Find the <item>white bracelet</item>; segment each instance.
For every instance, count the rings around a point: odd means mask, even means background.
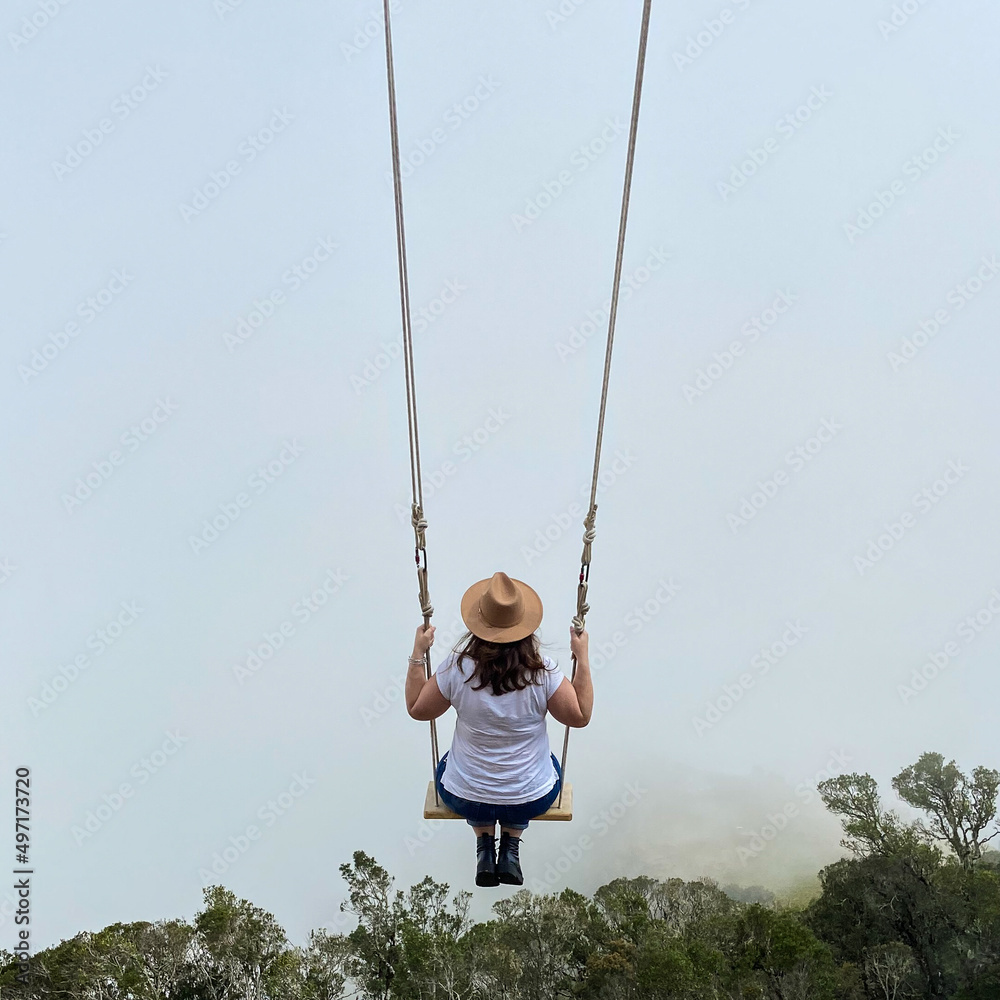
[[[417,664],[421,665],[425,663],[425,661],[423,658],[419,659],[415,659],[411,657],[408,657],[408,662],[411,664]]]

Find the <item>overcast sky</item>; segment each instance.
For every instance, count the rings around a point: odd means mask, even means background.
[[[2,423],[0,616],[3,780],[30,767],[34,947],[114,922],[193,915],[210,880],[274,912],[297,943],[315,926],[341,927],[339,865],[363,848],[408,886],[426,875],[471,889],[475,841],[464,824],[424,824],[420,813],[431,766],[428,727],[407,718],[400,689],[419,614],[408,517],[409,474],[380,5],[373,0],[287,3],[18,0],[3,12]],[[607,422],[588,615],[596,695],[592,725],[572,736],[567,775],[576,792],[573,824],[533,824],[521,849],[528,887],[590,891],[619,874],[713,878],[789,891],[842,851],[813,787],[825,775],[868,770],[894,804],[889,779],[928,749],[971,767],[996,764],[1000,593],[997,453],[1000,214],[995,54],[1000,11],[987,1],[803,4],[782,0],[654,4]],[[515,0],[500,5],[400,0],[393,19],[432,600],[441,662],[467,586],[499,570],[530,583],[546,603],[541,635],[565,670],[594,440],[641,4],[591,0]],[[0,947],[12,947],[11,890],[0,890]],[[504,888],[476,894],[473,915],[483,919]],[[454,716],[441,719],[441,750],[449,746]]]

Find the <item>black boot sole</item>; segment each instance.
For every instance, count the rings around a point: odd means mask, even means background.
[[[500,884],[500,879],[497,875],[486,872],[477,872],[475,884],[480,887],[494,887]]]

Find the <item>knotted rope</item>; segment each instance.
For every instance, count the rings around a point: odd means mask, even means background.
[[[589,509],[584,521],[583,547],[577,597],[577,613],[571,622],[578,635],[584,630],[586,615],[590,609],[587,599],[592,548],[596,535],[595,523],[597,507],[596,498],[615,328],[622,270],[640,104],[652,0],[644,1],[635,79],[627,156],[609,320],[602,388]],[[557,805],[561,807],[565,776],[570,728],[567,724],[564,736],[561,761],[562,781]],[[571,680],[576,679],[577,661],[573,655]]]
[[[427,573],[426,535],[427,523],[423,511],[422,483],[417,415],[416,386],[414,374],[409,296],[397,116],[390,19],[390,0],[383,0],[386,60],[392,155],[393,185],[401,311],[404,367],[406,390],[412,496],[411,521],[414,530],[419,599],[425,627],[429,624],[434,611],[429,596]],[[436,721],[430,720],[430,729],[432,760],[432,780],[436,778],[439,756]],[[429,649],[424,658],[425,679],[431,678],[431,663]],[[435,802],[440,804],[435,780]]]

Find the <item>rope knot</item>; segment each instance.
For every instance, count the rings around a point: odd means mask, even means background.
[[[579,632],[585,628],[585,618],[590,609],[590,607],[586,600],[588,588],[588,583],[582,579],[578,586],[577,609],[577,614],[572,620],[573,627]]]
[[[583,553],[581,559],[582,565],[589,565],[592,555],[592,545],[596,537],[596,529],[595,524],[597,505],[593,503],[584,521],[583,548]]]
[[[421,566],[418,570],[418,598],[420,602],[422,615],[426,618],[433,616],[434,610],[430,602],[426,568]]]
[[[415,531],[416,545],[418,549],[422,549],[426,547],[426,541],[425,534],[428,524],[424,516],[421,506],[415,502],[412,504],[411,517],[411,524]]]

